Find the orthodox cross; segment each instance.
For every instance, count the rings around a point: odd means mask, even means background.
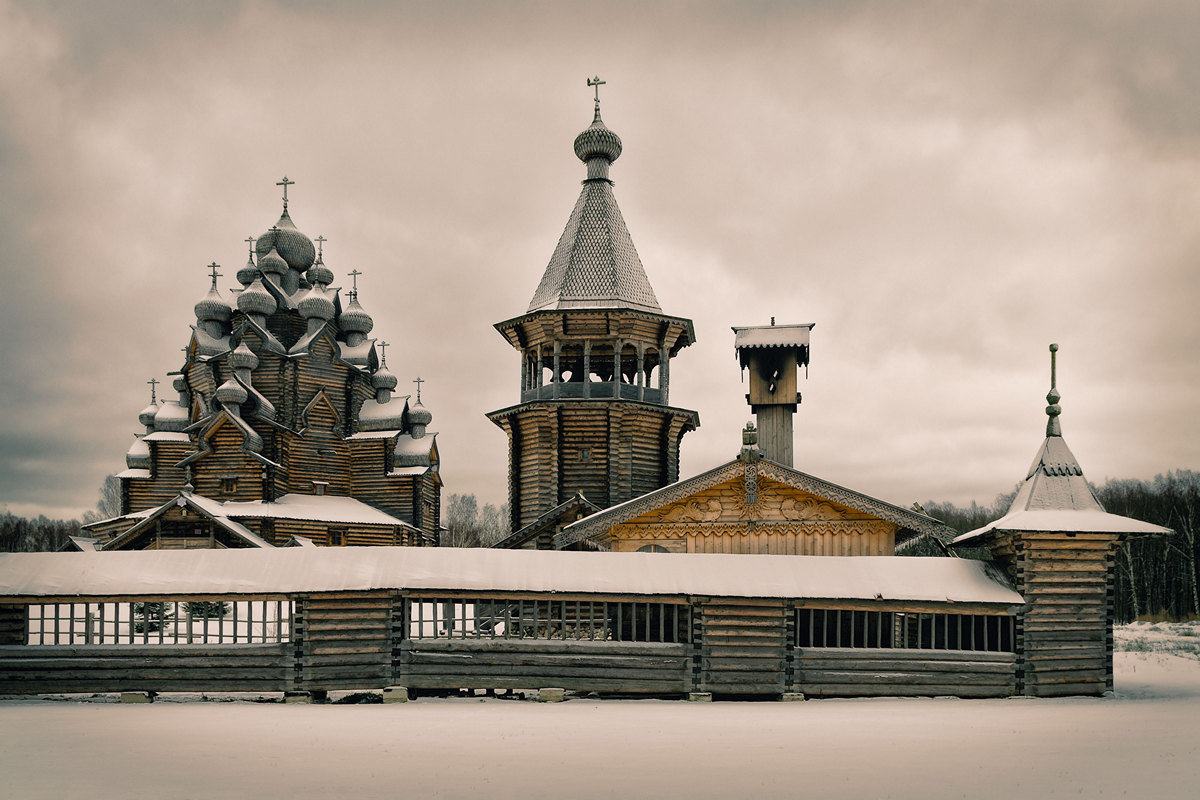
[[[318,261],[323,257],[323,242],[327,240],[323,235],[319,235],[315,240],[318,244]]]
[[[220,267],[214,260],[208,267],[211,272],[213,285],[215,286],[217,278],[222,276],[216,270]]]
[[[252,235],[245,240],[249,246],[249,254],[251,258],[253,256],[254,250],[255,239]]]
[[[287,187],[294,184],[296,181],[290,181],[285,175],[280,182],[276,182],[276,185],[283,187],[283,200],[284,208],[286,211],[288,202],[287,195]]]
[[[381,366],[386,366],[386,348],[390,344],[384,341],[380,341],[378,344],[381,352]]]
[[[601,80],[597,75],[596,77],[587,79],[587,85],[590,87],[595,87],[595,103],[597,108],[599,108],[599,85],[606,85],[606,81]]]
[[[352,288],[353,297],[357,299],[357,277],[363,273],[359,271],[355,268],[352,272],[346,274],[352,278],[353,285]]]
[[[156,378],[152,378],[147,384],[151,385],[152,393],[152,403],[156,403],[156,387],[159,382]]]
[[[421,401],[421,383],[426,382],[421,378],[419,377],[412,381],[417,385],[417,401],[418,405]]]

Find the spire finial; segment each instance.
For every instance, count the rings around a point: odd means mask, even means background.
[[[248,244],[248,257],[252,260],[254,253],[255,237],[250,236],[245,240]]]
[[[1056,356],[1059,346],[1055,343],[1050,343],[1049,348],[1051,356],[1051,386],[1046,398],[1049,405],[1045,408],[1048,416],[1046,436],[1061,436],[1061,428],[1059,418],[1061,408],[1057,403],[1062,398],[1056,387]]]
[[[223,276],[217,271],[220,265],[219,265],[214,261],[207,267],[211,272],[212,282],[212,286],[215,287],[216,285],[217,278]]]
[[[381,352],[381,368],[386,366],[386,349],[390,344],[384,341],[380,341],[378,344]]]
[[[318,245],[318,260],[321,260],[323,257],[323,243],[328,240],[322,235],[320,235],[314,239]]]
[[[599,85],[606,85],[606,81],[601,80],[598,75],[594,77],[587,79],[587,87],[595,87],[595,111],[598,118],[600,108],[599,93]]]
[[[280,182],[276,182],[276,186],[283,186],[283,208],[285,212],[288,207],[287,189],[289,185],[295,184],[295,181],[291,181],[285,175]]]
[[[146,383],[151,386],[152,394],[151,400],[152,404],[157,404],[156,393],[156,386],[160,383],[155,377]]]
[[[346,275],[352,278],[352,290],[356,297],[357,293],[357,276],[364,274],[359,271],[356,268]]]
[[[421,383],[425,382],[423,378],[418,377],[412,381],[417,385],[417,397],[416,401],[419,405],[421,402]]]

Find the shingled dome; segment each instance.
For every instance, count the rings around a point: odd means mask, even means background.
[[[255,249],[260,259],[259,266],[263,268],[261,258],[269,253],[273,247],[291,268],[303,272],[313,265],[316,255],[316,250],[312,240],[296,228],[286,208],[273,228],[262,235],[256,240]]]

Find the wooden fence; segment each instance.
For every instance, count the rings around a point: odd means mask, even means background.
[[[1006,696],[1017,692],[1012,609],[922,606],[918,609],[891,602],[882,607],[824,608],[799,599],[383,590],[263,596],[43,597],[0,603],[0,692],[17,694],[131,691],[289,691],[368,690],[397,685],[425,691],[560,687],[568,690],[673,695],[695,692],[769,698],[796,691],[811,696],[907,696],[911,695]]]

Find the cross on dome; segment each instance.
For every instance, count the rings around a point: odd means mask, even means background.
[[[151,402],[153,404],[157,402],[156,395],[156,387],[160,382],[155,377],[146,383],[151,386],[152,394]]]
[[[223,275],[217,271],[220,265],[219,265],[214,261],[207,267],[211,272],[213,286],[217,285],[216,284],[217,278]]]
[[[597,111],[599,108],[599,85],[606,85],[606,81],[601,80],[597,75],[596,77],[587,79],[587,87],[595,87],[595,104]]]
[[[255,237],[251,236],[244,240],[248,243],[249,249],[249,254],[250,258],[253,258],[255,241],[256,241]]]
[[[318,235],[314,240],[318,245],[318,261],[323,257],[323,243],[328,240],[322,235]]]
[[[384,341],[377,342],[381,352],[381,366],[386,366],[386,348],[390,344]]]
[[[416,401],[419,405],[421,402],[421,383],[425,382],[423,378],[418,377],[412,381],[417,385],[417,396]]]
[[[288,185],[294,185],[296,181],[291,181],[285,176],[278,182],[275,185],[283,187],[283,207],[286,212],[288,203],[287,192]]]

